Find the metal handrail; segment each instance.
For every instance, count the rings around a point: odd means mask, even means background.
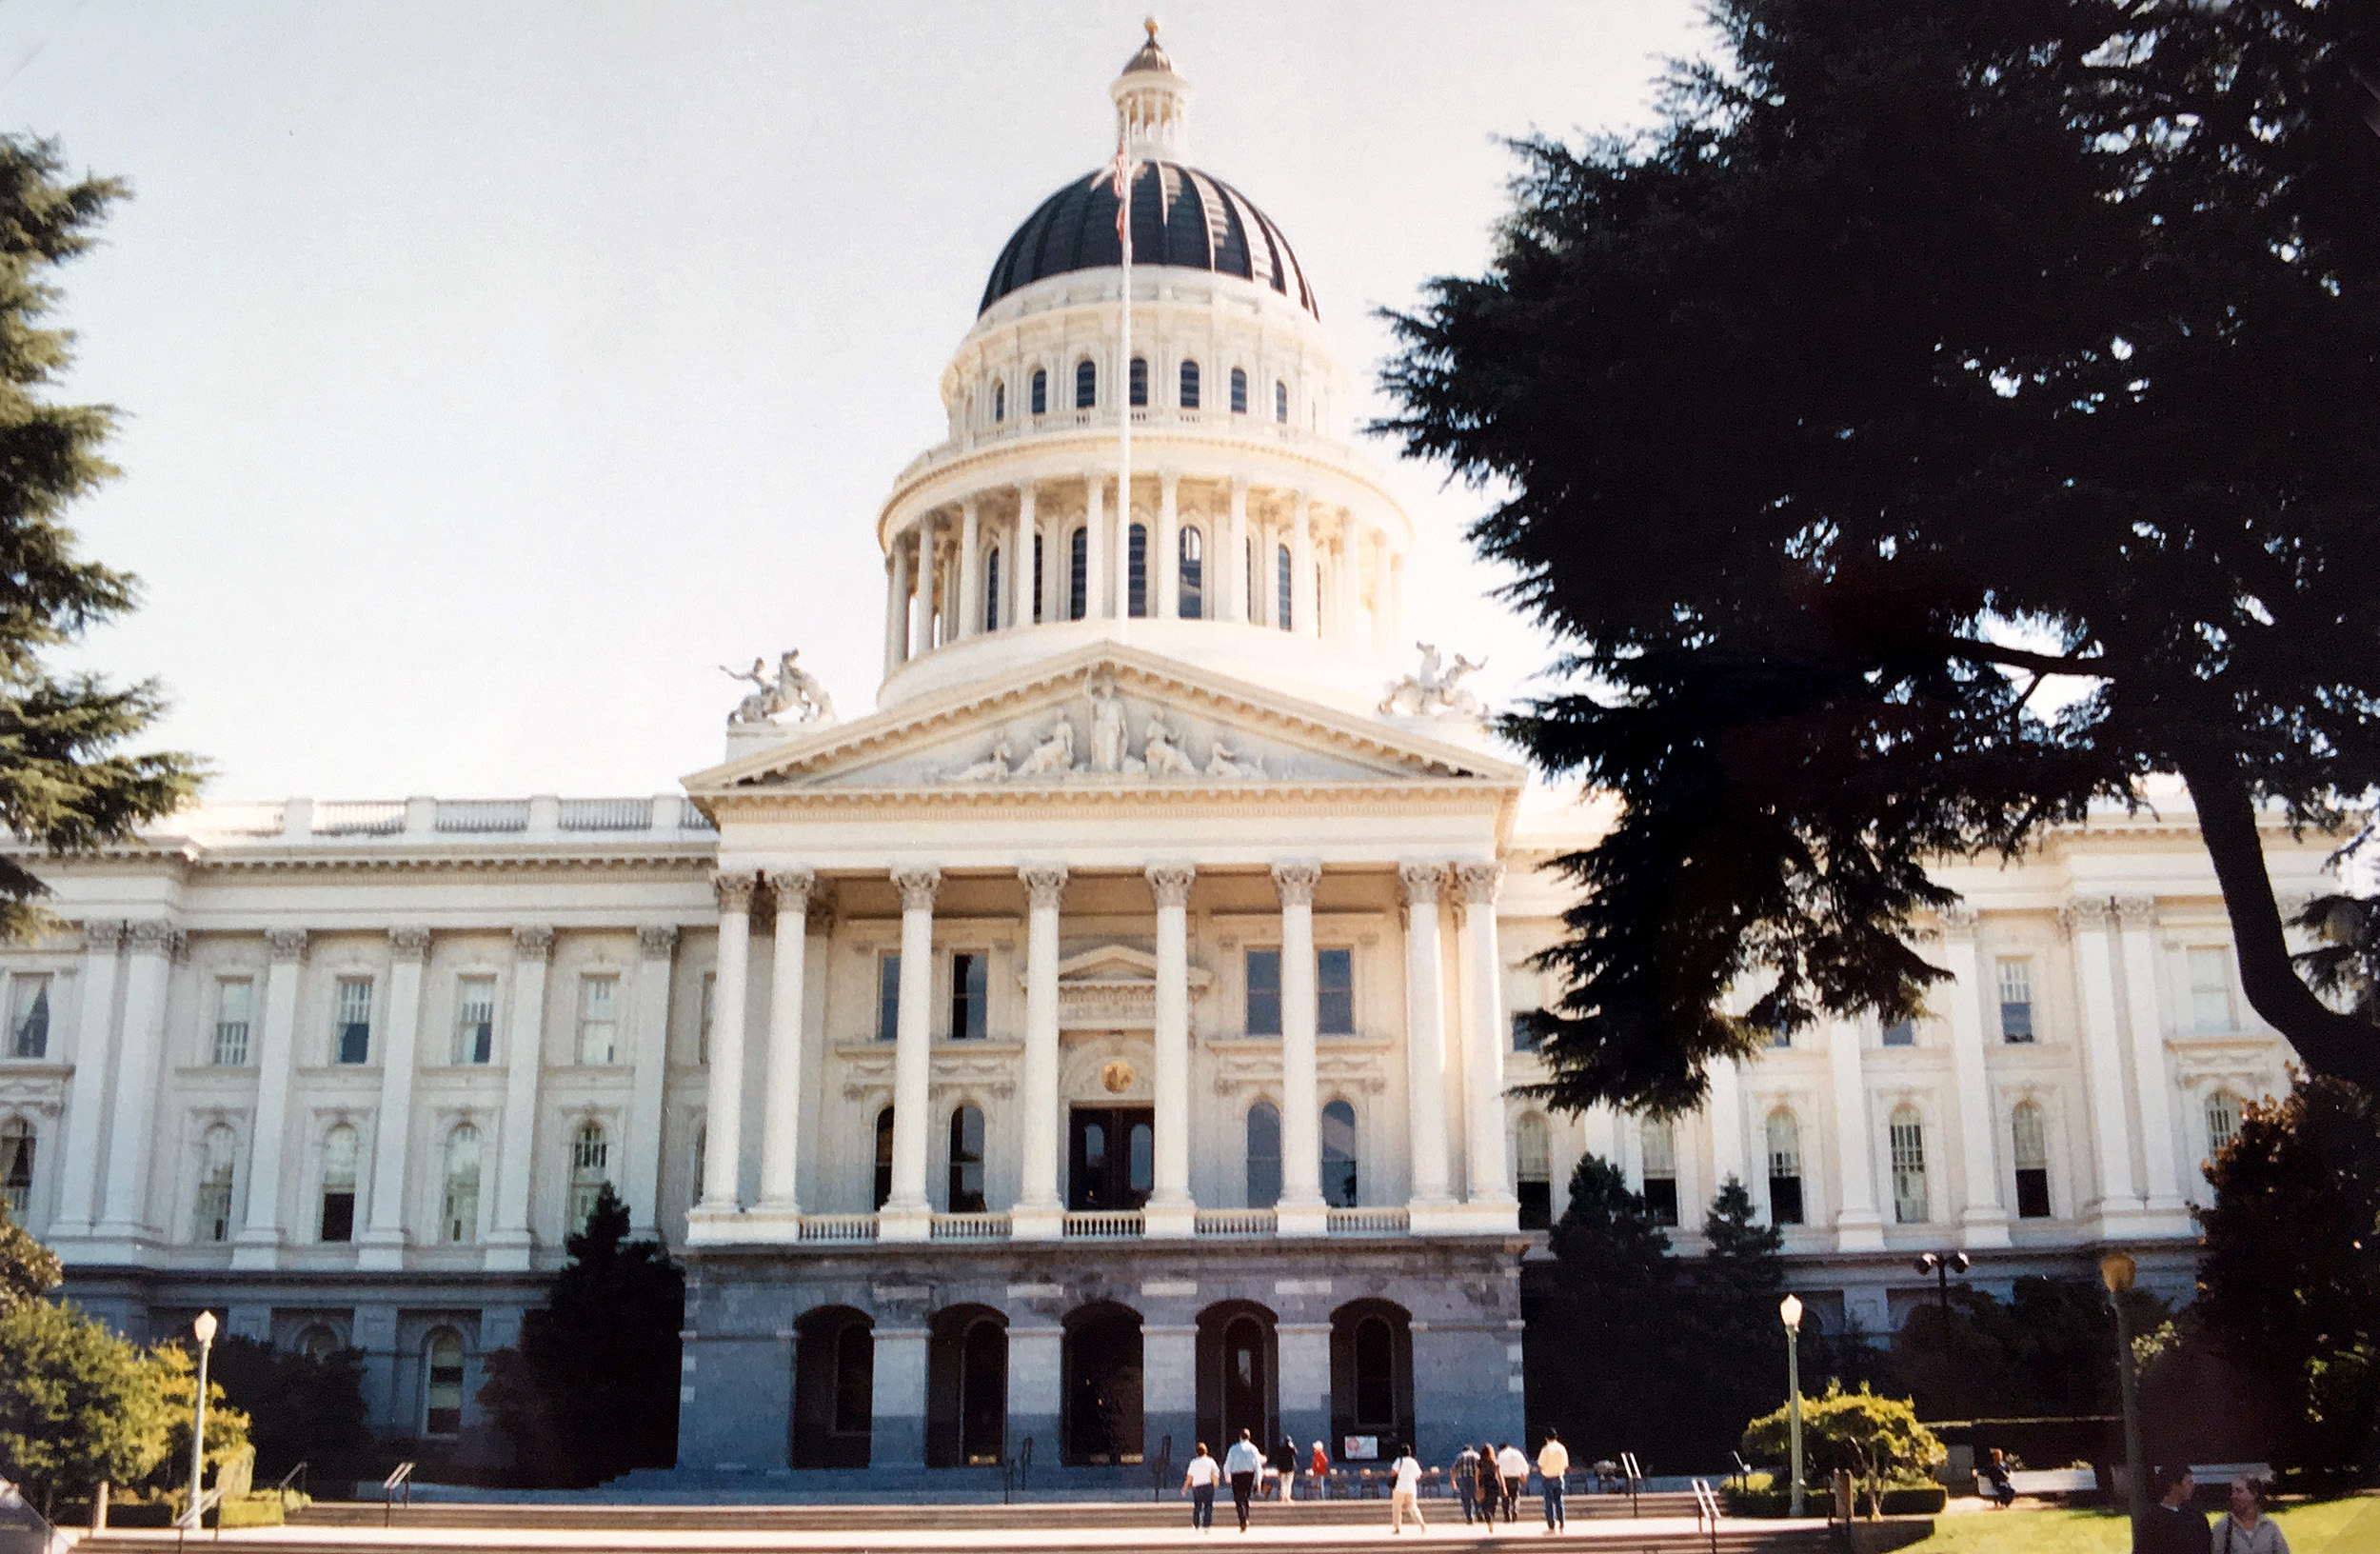
[[[1023,1485],[1025,1470],[1029,1468],[1033,1452],[1033,1438],[1028,1436],[1023,1439],[1021,1452],[1004,1441],[1001,1463],[1002,1481],[1003,1504],[1011,1504],[1014,1491]]]
[[[406,1503],[409,1508],[410,1484],[417,1464],[411,1461],[399,1463],[384,1481],[385,1508],[384,1526],[392,1525],[393,1510],[399,1491],[403,1491]]]
[[[1634,1452],[1624,1450],[1620,1455],[1619,1461],[1627,1479],[1631,1500],[1631,1519],[1638,1516],[1638,1501],[1643,1476],[1638,1461]]]
[[[283,1500],[285,1511],[287,1507],[287,1497],[290,1493],[292,1481],[298,1481],[300,1486],[296,1492],[302,1495],[310,1495],[309,1463],[302,1460],[283,1475],[275,1486],[275,1491]]]
[[[1690,1481],[1696,1500],[1697,1530],[1708,1529],[1711,1554],[1717,1554],[1717,1536],[1720,1512],[1717,1498],[1709,1482],[1701,1477]]]

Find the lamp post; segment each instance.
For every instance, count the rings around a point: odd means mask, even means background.
[[[2120,1251],[2111,1251],[2101,1261],[2100,1271],[2114,1308],[2117,1341],[2117,1361],[2126,1452],[2124,1490],[2132,1529],[2134,1546],[2138,1547],[2144,1502],[2144,1465],[2135,1373],[2129,1322],[2122,1298],[2134,1286],[2137,1265],[2132,1257]]]
[[[1787,1294],[1780,1304],[1780,1315],[1787,1334],[1789,1392],[1788,1412],[1790,1445],[1790,1516],[1798,1519],[1804,1514],[1804,1470],[1802,1405],[1798,1384],[1797,1339],[1804,1305],[1795,1295]]]
[[[218,1328],[218,1321],[211,1311],[202,1311],[194,1321],[193,1331],[200,1347],[196,1375],[189,1497],[184,1519],[189,1532],[199,1531],[201,1520],[201,1498],[208,1365],[211,1344]]]
[[[1946,1352],[1949,1341],[1950,1310],[1947,1292],[1948,1278],[1954,1273],[1964,1274],[1972,1265],[1970,1258],[1964,1252],[1924,1253],[1914,1260],[1915,1269],[1922,1275],[1934,1277],[1937,1281],[1938,1298]]]

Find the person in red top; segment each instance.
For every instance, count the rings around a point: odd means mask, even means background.
[[[1315,1498],[1326,1498],[1328,1489],[1328,1476],[1330,1461],[1323,1443],[1318,1439],[1313,1444],[1309,1469],[1314,1486],[1312,1493]]]

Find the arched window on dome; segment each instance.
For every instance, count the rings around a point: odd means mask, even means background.
[[[1004,382],[994,382],[992,396],[992,417],[995,423],[1005,422],[1005,388]]]
[[[1030,413],[1039,417],[1046,412],[1048,397],[1048,375],[1046,369],[1038,368],[1031,374],[1029,405]]]
[[[1184,619],[1198,619],[1203,616],[1203,538],[1200,528],[1185,525],[1180,528],[1179,542],[1179,588],[1178,614]]]
[[[1000,613],[1003,548],[996,546],[989,548],[985,557],[982,608],[983,630],[989,632],[999,630],[1001,624]]]
[[[1200,367],[1197,361],[1186,359],[1180,365],[1179,407],[1185,409],[1195,409],[1200,407]]]
[[[1275,409],[1277,422],[1286,424],[1288,420],[1288,391],[1285,381],[1277,380],[1275,386]]]
[[[1145,525],[1135,522],[1128,527],[1128,614],[1135,619],[1148,615],[1147,583],[1147,529]]]
[[[1233,413],[1244,414],[1247,410],[1248,395],[1248,379],[1244,369],[1236,368],[1231,370],[1229,381],[1230,396],[1230,408]]]
[[[1293,559],[1288,546],[1277,547],[1275,626],[1283,630],[1293,630],[1292,606]]]
[[[1095,363],[1086,357],[1078,363],[1075,377],[1075,404],[1078,410],[1095,408],[1097,397],[1097,370]]]
[[[1032,572],[1031,577],[1032,603],[1030,619],[1037,624],[1042,620],[1044,609],[1044,539],[1037,525],[1031,539]]]
[[[1134,408],[1145,407],[1148,403],[1148,365],[1144,357],[1136,356],[1131,359],[1129,366],[1129,403]]]
[[[1079,620],[1085,618],[1087,607],[1087,528],[1078,528],[1072,531],[1069,542],[1068,619]]]

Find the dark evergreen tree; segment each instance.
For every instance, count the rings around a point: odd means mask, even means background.
[[[526,1315],[519,1348],[492,1351],[487,1357],[489,1379],[479,1394],[482,1405],[513,1444],[517,1472],[529,1484],[557,1486],[590,1486],[633,1469],[675,1465],[684,1283],[683,1269],[656,1241],[628,1241],[628,1210],[606,1185],[594,1205],[585,1230],[566,1238],[569,1260],[555,1277],[544,1307]]]
[[[1705,1216],[1706,1251],[1700,1256],[1680,1261],[1686,1280],[1682,1341],[1673,1349],[1672,1369],[1682,1384],[1682,1425],[1695,1434],[1688,1461],[1702,1466],[1720,1466],[1751,1420],[1779,1405],[1786,1393],[1785,1336],[1779,1310],[1783,1288],[1782,1233],[1757,1222],[1752,1198],[1740,1181],[1730,1176]]]
[[[75,554],[76,535],[63,521],[66,508],[117,472],[101,454],[115,413],[107,407],[61,405],[46,395],[70,362],[70,333],[43,326],[60,294],[50,278],[56,267],[87,249],[109,207],[126,191],[115,179],[69,178],[64,158],[52,143],[0,134],[0,827],[50,851],[73,851],[128,839],[138,825],[169,812],[194,792],[200,767],[185,754],[123,754],[116,747],[149,726],[163,705],[154,682],[118,688],[87,674],[53,674],[44,655],[133,605],[134,579]],[[35,904],[48,890],[21,858],[0,857],[0,935],[23,937],[50,921]]]
[[[258,1483],[270,1484],[303,1460],[314,1480],[365,1477],[374,1446],[362,1390],[363,1354],[352,1347],[317,1357],[279,1349],[267,1343],[228,1334],[215,1342],[209,1372],[231,1405],[249,1416],[248,1439],[256,1450],[255,1472]]]
[[[1667,1239],[1617,1166],[1591,1154],[1581,1159],[1571,1179],[1567,1207],[1548,1234],[1556,1264],[1549,1292],[1529,1318],[1525,1339],[1543,1387],[1532,1387],[1531,1437],[1549,1424],[1559,1427],[1576,1460],[1586,1462],[1633,1450],[1651,1462],[1675,1461],[1676,1380],[1666,1364],[1678,1337],[1678,1271]]]
[[[2380,1086],[2380,1043],[2369,1024],[2324,1005],[2293,967],[2260,843],[2260,806],[2324,827],[2380,776],[2380,619],[2370,587],[2380,540],[2379,140],[2370,126],[2380,9],[2359,0],[1714,0],[1723,57],[1672,73],[1666,123],[1641,141],[1529,142],[1490,271],[1434,282],[1385,377],[1404,447],[1502,494],[1473,538],[1518,574],[1511,595],[1557,636],[1570,683],[1507,726],[1544,768],[1581,773],[1621,800],[1613,830],[1564,865],[1585,889],[1546,966],[1567,974],[1567,996],[1538,1023],[1556,1101],[1681,1109],[1701,1099],[1704,1069],[1831,1012],[1910,1018],[1943,974],[1908,945],[1913,920],[1952,902],[1927,867],[1945,856],[2019,855],[2096,800],[2133,804],[2151,773],[2179,773],[2226,900],[2247,998],[2313,1068]],[[1739,1017],[1722,1000],[1752,985],[1767,990]]]

